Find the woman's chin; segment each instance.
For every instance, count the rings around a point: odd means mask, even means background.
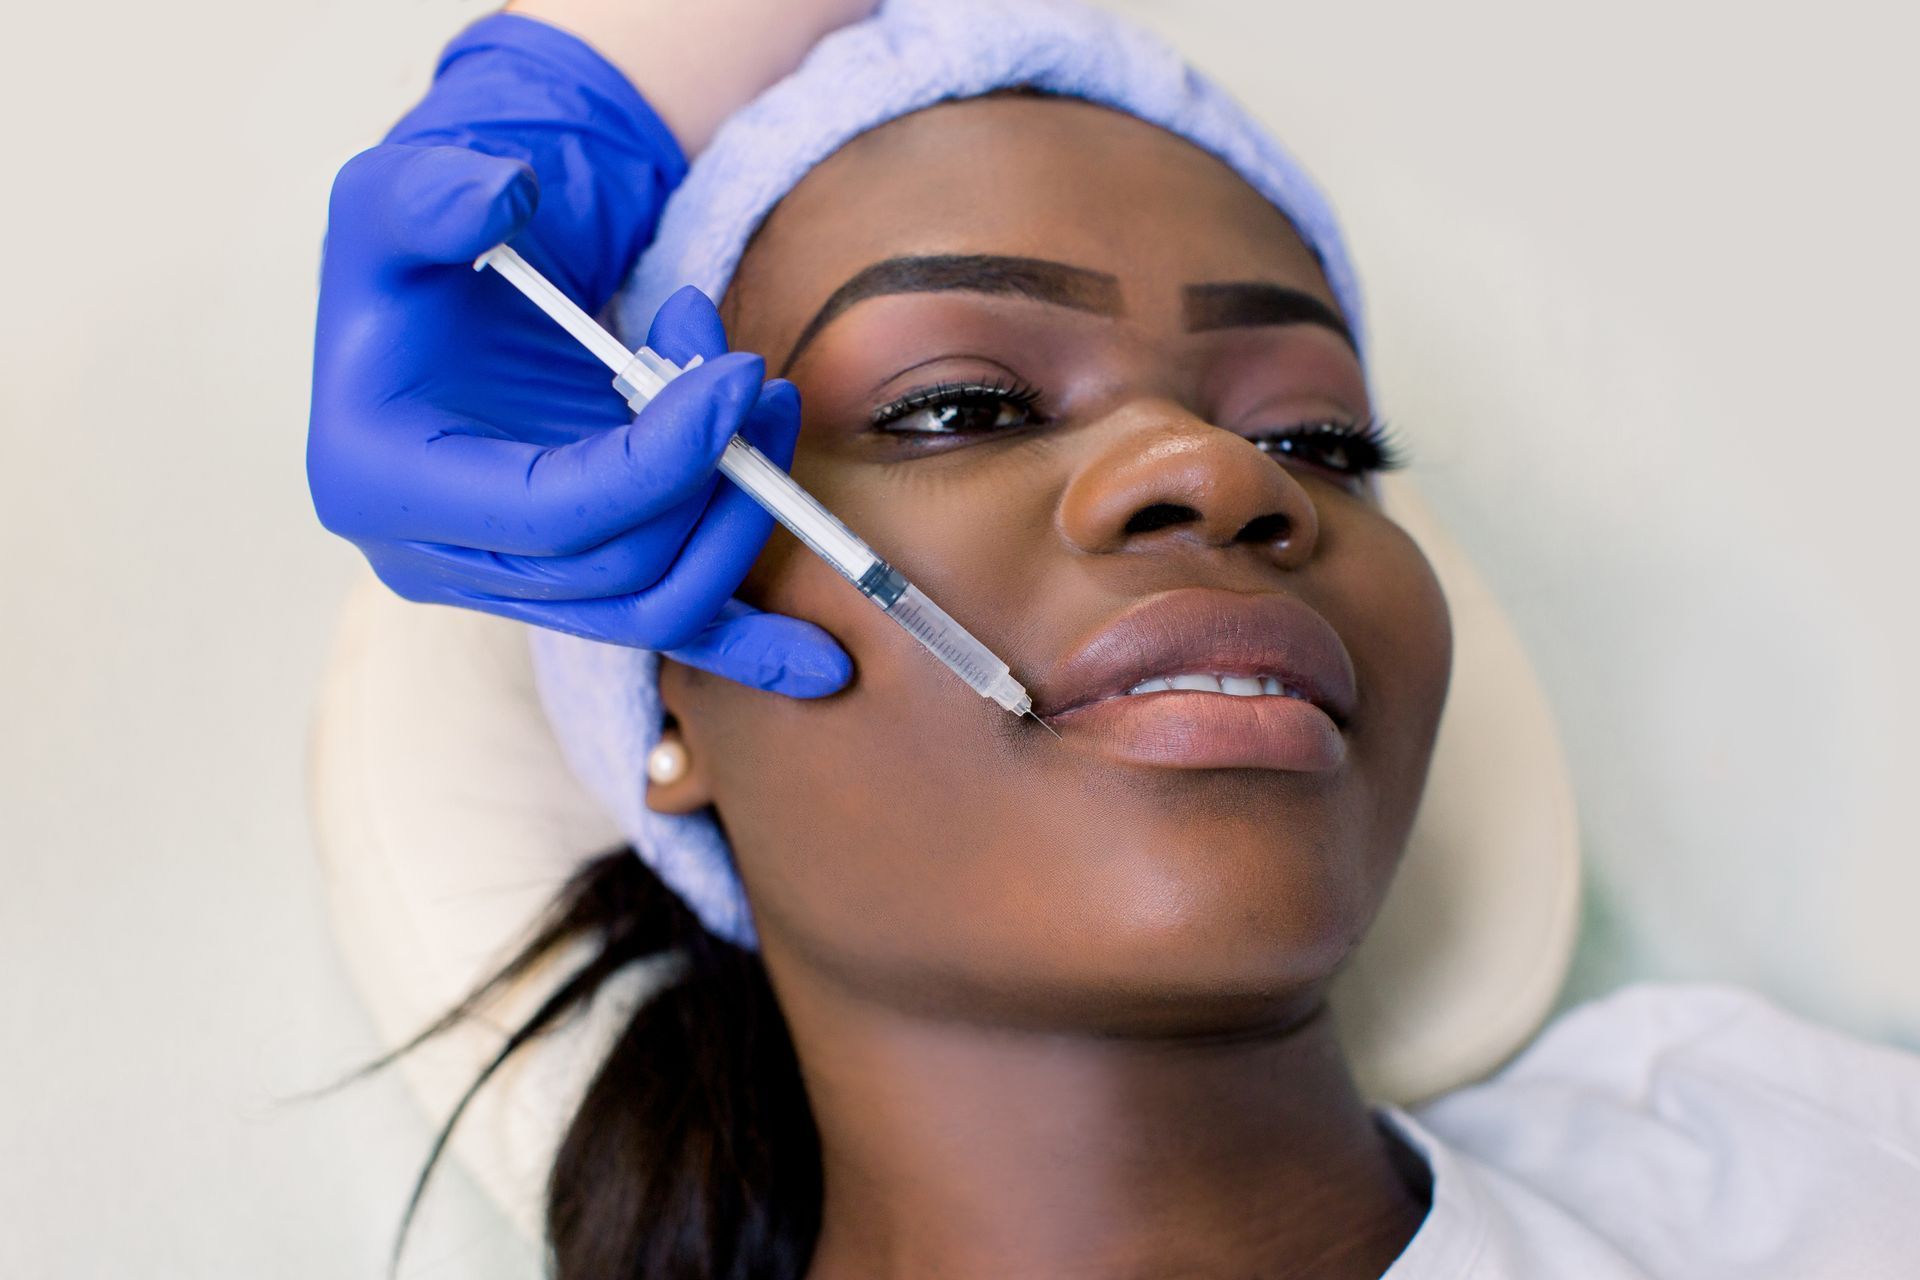
[[[1006,998],[998,1007],[975,1009],[969,1021],[998,1022],[1013,1028],[1065,1033],[1149,1039],[1204,1038],[1257,1038],[1287,1032],[1320,1009],[1333,966],[1322,966],[1317,958],[1300,957],[1297,964],[1278,963],[1259,968],[1189,965],[1184,972],[1168,974],[1118,970],[1030,975],[1025,983],[1001,991]]]
[[[1366,922],[1330,905],[1306,911],[1297,898],[1286,910],[1252,910],[1220,904],[1214,910],[1148,918],[1139,913],[1082,909],[1036,936],[1010,937],[1003,933],[951,954],[942,975],[919,989],[941,988],[954,1002],[947,1012],[972,1020],[1024,1028],[1140,1036],[1211,1035],[1267,1029],[1297,1021],[1319,1005],[1328,982],[1350,952]],[[979,966],[978,956],[996,957],[990,969]]]
[[[1225,857],[1208,868],[1157,866],[1158,875],[1144,874],[1140,861],[1112,869],[1098,889],[1061,916],[1029,953],[1031,974],[1051,973],[1063,988],[1110,993],[1151,1017],[1196,1018],[1203,1023],[1225,1016],[1270,1017],[1273,1007],[1322,989],[1356,946],[1378,907],[1364,878],[1338,866],[1296,867],[1268,857],[1251,865]]]

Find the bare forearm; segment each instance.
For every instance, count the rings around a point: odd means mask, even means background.
[[[702,150],[726,117],[799,64],[810,47],[827,33],[870,15],[877,0],[509,0],[506,10],[551,23],[583,39],[624,72],[648,100],[690,156]]]

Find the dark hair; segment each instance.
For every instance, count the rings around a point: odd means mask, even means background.
[[[425,1188],[468,1104],[500,1067],[546,1032],[582,1012],[607,980],[632,964],[678,952],[685,962],[679,977],[640,1004],[595,1075],[560,1144],[547,1186],[546,1231],[554,1280],[801,1280],[809,1263],[819,1228],[821,1185],[818,1139],[785,1022],[758,956],[714,936],[628,847],[594,858],[568,881],[516,956],[416,1039],[368,1067],[374,1071],[469,1018],[492,997],[580,942],[591,953],[510,1036],[462,1097],[433,1144],[406,1208],[395,1249],[396,1264]]]

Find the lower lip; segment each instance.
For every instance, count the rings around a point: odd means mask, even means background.
[[[1340,729],[1323,710],[1308,701],[1282,696],[1239,697],[1201,691],[1164,691],[1104,699],[1046,718],[1063,736],[1084,741],[1105,755],[1129,762],[1183,768],[1259,768],[1312,773],[1331,771],[1343,762],[1347,745]]]

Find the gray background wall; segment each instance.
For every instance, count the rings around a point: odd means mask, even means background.
[[[1920,93],[1897,61],[1918,34],[1910,8],[1887,3],[1781,4],[1364,0],[1318,5],[1130,3],[1270,119],[1337,196],[1369,282],[1385,406],[1412,443],[1425,489],[1513,611],[1561,715],[1580,792],[1591,867],[1589,930],[1569,999],[1639,976],[1727,977],[1851,1030],[1920,1045],[1919,958],[1907,917],[1920,877],[1905,801],[1920,755],[1906,724],[1920,708],[1908,516],[1919,453],[1911,397],[1920,189],[1910,158]],[[0,244],[11,260],[0,307],[0,520],[7,579],[0,642],[0,971],[0,1277],[373,1277],[429,1129],[391,1079],[321,1102],[290,1102],[378,1048],[330,946],[302,804],[305,727],[332,616],[356,559],[311,520],[301,463],[313,277],[330,174],[420,92],[441,40],[486,7],[471,0],[213,0],[163,7],[110,1],[22,10],[0,44],[0,110],[9,123]],[[534,1259],[457,1175],[434,1196],[409,1276],[526,1276]]]

